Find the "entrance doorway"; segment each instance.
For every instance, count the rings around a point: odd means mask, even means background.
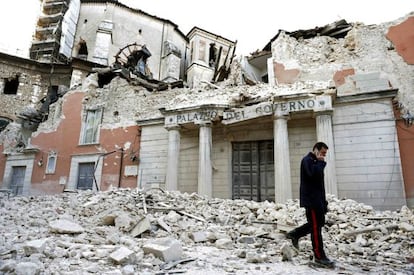
[[[93,162],[89,162],[85,163],[79,163],[78,178],[77,185],[77,189],[82,190],[91,190],[93,189],[94,177],[95,167],[95,163]]]
[[[267,140],[263,141],[234,142],[232,145],[232,199],[242,199],[258,201],[275,201],[274,166],[274,144],[273,140]]]
[[[26,166],[13,166],[12,169],[12,177],[11,182],[9,188],[10,189],[12,190],[12,194],[16,196],[17,195],[21,195],[23,194],[24,180],[25,176]]]

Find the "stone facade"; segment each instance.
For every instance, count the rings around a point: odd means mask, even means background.
[[[48,88],[52,86],[65,85],[69,86],[71,76],[71,69],[65,66],[61,66],[57,65],[53,67],[48,64],[42,64],[23,58],[12,56],[6,54],[0,53],[0,86],[1,96],[0,105],[0,117],[8,118],[15,121],[18,114],[28,107],[35,108],[41,105],[40,101],[47,96]],[[15,81],[16,85],[8,88],[6,83]]]
[[[161,178],[160,169],[167,175],[165,179],[166,187],[189,192],[197,192],[210,197],[237,198],[235,187],[239,182],[234,172],[235,149],[234,144],[241,141],[254,142],[273,139],[274,163],[272,178],[275,200],[281,202],[293,197],[298,198],[298,165],[302,156],[307,153],[316,141],[323,140],[330,145],[325,183],[328,192],[346,198],[352,198],[380,209],[396,209],[412,200],[406,191],[412,190],[411,184],[402,179],[410,175],[403,167],[407,160],[400,157],[400,144],[407,150],[407,141],[402,142],[397,137],[403,118],[395,115],[395,103],[402,99],[410,97],[410,79],[401,78],[401,71],[412,75],[413,69],[395,52],[390,50],[388,41],[384,34],[391,24],[385,24],[375,28],[356,24],[342,40],[324,36],[307,39],[305,44],[282,32],[272,44],[272,57],[268,62],[269,81],[273,89],[266,88],[261,98],[246,88],[239,90],[239,95],[228,89],[227,99],[219,99],[210,104],[210,97],[206,95],[203,103],[193,99],[180,106],[172,106],[166,102],[162,112],[164,118],[147,126],[145,119],[138,123],[143,127],[141,148],[142,152],[155,152],[165,156],[158,161],[165,161],[166,165],[158,164],[156,178]],[[324,94],[330,98],[323,107],[299,110],[294,100],[317,97]],[[257,199],[254,189],[263,187],[265,180],[259,184],[251,183],[251,198]],[[412,102],[399,103],[400,110],[409,114]],[[239,96],[248,99],[256,98],[246,107],[244,102],[234,100]],[[217,99],[226,94],[217,89],[208,94],[216,93]],[[153,163],[142,157],[142,168]],[[260,169],[247,172],[244,176],[253,177],[251,173],[261,173]],[[150,138],[156,131],[157,144]],[[148,172],[143,178],[149,179],[154,175]],[[412,130],[406,120],[406,132]],[[274,106],[267,109],[268,101]],[[180,155],[172,157],[167,154]],[[254,167],[254,161],[249,160]]]

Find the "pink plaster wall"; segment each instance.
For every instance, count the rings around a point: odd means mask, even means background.
[[[136,187],[137,180],[137,176],[124,176],[124,169],[126,165],[137,165],[137,162],[133,162],[130,157],[131,151],[138,155],[140,140],[138,126],[134,126],[110,129],[101,129],[99,144],[87,145],[78,145],[79,141],[81,127],[82,101],[84,96],[84,92],[75,92],[64,97],[64,101],[62,109],[64,119],[60,123],[58,127],[55,131],[40,133],[32,138],[32,146],[39,148],[40,152],[36,154],[36,162],[43,158],[44,165],[40,167],[36,164],[33,170],[32,181],[32,189],[38,190],[44,193],[54,193],[61,192],[64,187],[58,183],[61,176],[69,178],[71,159],[72,155],[92,154],[116,151],[100,160],[103,161],[103,169],[100,190],[107,190],[109,186],[120,187],[124,188],[131,187]],[[57,152],[57,159],[55,174],[45,174],[48,152],[52,150]],[[122,163],[122,168],[120,169],[122,153],[120,149],[127,143],[131,143],[133,147],[123,152]]]
[[[333,77],[334,82],[336,87],[338,87],[344,84],[345,82],[345,77],[350,75],[354,75],[355,74],[355,70],[353,68],[351,69],[347,69],[335,72],[334,76]]]
[[[390,27],[386,36],[389,40],[393,43],[396,50],[402,57],[407,64],[414,65],[414,17],[409,17],[408,19],[401,23],[397,25]]]
[[[274,68],[275,76],[277,80],[277,83],[282,84],[292,84],[298,79],[300,72],[300,70],[298,69],[290,69],[286,70],[284,65],[280,63],[275,62],[274,64]]]

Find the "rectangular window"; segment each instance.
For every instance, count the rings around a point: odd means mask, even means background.
[[[4,79],[4,82],[3,93],[6,94],[16,95],[18,90],[19,84],[19,76],[14,76],[16,77],[8,78]]]
[[[55,173],[56,164],[57,156],[56,152],[49,152],[48,157],[46,169],[46,174],[51,174]]]
[[[201,40],[199,42],[199,51],[198,60],[205,61],[206,61],[206,42]]]
[[[224,65],[226,66],[228,64],[225,64],[226,60],[226,58],[230,59],[232,57],[227,57],[228,53],[228,50],[227,49],[223,49],[221,55],[220,59],[220,63],[219,66]]]
[[[190,48],[190,62],[193,62],[194,58],[194,43],[192,40]]]
[[[99,127],[101,123],[102,115],[102,109],[96,109],[92,110],[87,110],[85,121],[84,121],[81,133],[81,139],[80,144],[91,144],[98,143],[99,133]]]

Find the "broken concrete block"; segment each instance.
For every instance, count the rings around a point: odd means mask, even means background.
[[[115,224],[115,219],[117,216],[117,214],[115,213],[108,213],[110,214],[105,214],[101,219],[102,225],[114,226]]]
[[[246,261],[249,263],[262,263],[266,261],[268,259],[267,255],[263,254],[259,254],[255,252],[251,251],[250,251],[246,253]]]
[[[223,239],[219,239],[215,242],[215,246],[218,248],[225,249],[232,249],[233,247],[233,243],[231,239],[225,238],[221,238]]]
[[[166,231],[169,232],[171,232],[171,228],[168,224],[164,222],[163,217],[162,217],[158,219],[157,220],[158,225]]]
[[[358,234],[356,237],[355,243],[359,245],[360,247],[364,247],[367,246],[367,241],[362,234]]]
[[[282,248],[281,246],[282,260],[285,261],[291,261],[293,257],[296,254],[292,247],[289,244],[285,243],[287,244],[283,244]]]
[[[405,232],[413,232],[414,230],[414,226],[406,222],[403,222],[399,224],[399,228]]]
[[[120,230],[126,232],[130,231],[133,226],[134,222],[134,220],[127,214],[129,213],[120,213],[115,219],[115,226]]]
[[[14,272],[14,274],[19,275],[33,275],[40,274],[40,271],[42,267],[41,265],[36,263],[30,262],[21,262],[16,265]]]
[[[120,248],[109,255],[109,258],[113,261],[118,264],[132,264],[135,262],[134,251],[131,250],[125,247],[120,247]]]
[[[33,240],[26,243],[23,247],[24,251],[26,256],[37,253],[43,253],[43,252],[45,248],[47,239],[40,239],[38,240]]]
[[[177,212],[173,211],[170,211],[166,216],[164,219],[165,219],[165,221],[173,223],[177,223],[181,218],[181,214],[180,216]]]
[[[255,237],[249,236],[242,236],[236,240],[240,243],[249,244],[254,244],[256,241]]]
[[[257,227],[253,226],[240,226],[239,231],[241,234],[248,235],[254,235],[256,233]]]
[[[151,241],[143,246],[143,250],[146,254],[150,253],[159,258],[165,262],[171,262],[169,261],[179,260],[182,256],[183,251],[182,248],[181,243],[177,240],[170,238],[161,238],[157,240]]]
[[[208,240],[208,234],[204,231],[199,231],[197,232],[193,232],[189,234],[190,238],[195,242],[197,243],[198,242],[204,242]]]
[[[132,237],[136,237],[145,232],[150,230],[151,229],[151,225],[149,219],[146,217],[144,218],[138,222],[135,226],[131,231],[131,235]]]
[[[122,274],[125,275],[132,275],[136,274],[136,273],[135,269],[133,265],[127,265],[123,267],[122,270]]]
[[[82,233],[84,232],[84,228],[76,223],[66,220],[62,220],[57,220],[52,222],[51,221],[49,225],[50,227],[50,231],[55,233],[70,234],[77,234]]]

